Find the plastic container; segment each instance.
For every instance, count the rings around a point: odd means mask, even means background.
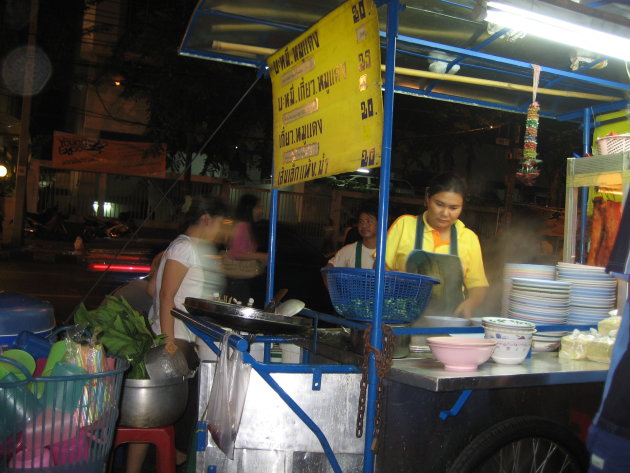
[[[128,368],[127,360],[107,358],[108,371],[102,373],[43,377],[33,377],[24,369],[25,379],[16,381],[9,374],[0,381],[0,409],[2,413],[2,422],[11,422],[12,428],[7,432],[3,427],[0,442],[0,471],[11,469],[27,469],[32,473],[79,472],[95,473],[104,471],[113,442],[124,373]],[[72,398],[74,408],[64,412],[65,406],[50,401],[50,396],[54,396],[60,391],[67,394],[64,400]],[[34,394],[42,385],[44,394],[40,400]],[[63,365],[56,364],[56,373],[67,372]],[[0,356],[0,361],[15,364],[13,360]],[[77,400],[78,386],[82,386]]]
[[[630,134],[626,134],[624,135],[612,135],[603,137],[597,139],[597,146],[599,154],[603,155],[619,153],[626,151],[630,151]]]
[[[13,348],[21,349],[31,354],[35,359],[48,357],[52,344],[50,340],[44,336],[28,331],[22,331],[17,336],[13,344]]]
[[[46,402],[46,406],[58,410],[71,413],[77,409],[87,382],[84,376],[88,373],[81,367],[65,362],[58,362],[53,367],[51,373],[51,377],[68,377],[65,383],[49,383],[43,384],[44,388],[44,398]]]
[[[49,302],[14,292],[0,291],[0,346],[11,346],[16,340],[20,332],[27,330],[41,336],[46,336],[50,334],[55,326],[55,322],[53,306]]]
[[[15,386],[5,391],[0,392],[0,425],[0,432],[6,437],[22,431],[27,423],[32,421],[40,410],[41,406],[36,397],[31,391],[25,383],[20,383],[19,379],[15,374],[10,372],[0,379],[0,390],[6,383]]]
[[[329,293],[333,307],[338,314],[351,320],[370,322],[373,317],[375,274],[375,270],[352,268],[341,268],[334,267],[321,269],[327,280]],[[424,310],[431,295],[433,284],[439,284],[439,280],[426,276],[416,274],[386,271],[384,278],[384,293],[382,321],[389,324],[400,324],[411,323],[418,319]]]

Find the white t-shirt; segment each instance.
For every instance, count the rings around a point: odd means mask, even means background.
[[[149,318],[153,330],[157,335],[161,333],[159,314],[159,296],[165,264],[167,260],[175,260],[188,268],[174,299],[175,308],[185,311],[184,302],[187,297],[210,299],[214,293],[222,293],[226,281],[220,270],[217,255],[216,248],[208,241],[193,238],[182,234],[175,239],[165,251],[161,259],[156,275],[156,288],[153,299],[153,304],[149,313]],[[181,320],[175,318],[175,337],[190,341],[196,340],[194,335]]]
[[[356,245],[361,244],[361,268],[366,269],[373,269],[375,261],[375,249],[370,249],[358,241],[347,245],[338,250],[337,252],[328,262],[335,267],[344,267],[355,268],[356,251]]]

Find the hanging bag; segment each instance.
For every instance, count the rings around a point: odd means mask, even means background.
[[[216,446],[220,448],[229,459],[233,460],[234,447],[237,434],[239,429],[250,377],[251,365],[244,362],[242,352],[229,346],[228,339],[232,332],[225,332],[220,346],[221,352],[217,365],[208,402],[206,418],[208,429]]]

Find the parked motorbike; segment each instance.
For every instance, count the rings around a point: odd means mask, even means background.
[[[66,239],[71,238],[65,224],[66,216],[59,212],[56,206],[47,209],[40,213],[36,213],[26,212],[24,219],[24,232],[28,234],[47,239]]]
[[[91,241],[98,237],[105,238],[118,238],[130,235],[132,232],[132,225],[129,219],[107,218],[101,218],[94,216],[84,216],[84,226],[82,230],[82,237],[84,241]]]

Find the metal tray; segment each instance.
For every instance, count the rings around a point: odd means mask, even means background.
[[[219,325],[230,328],[251,333],[272,334],[290,334],[306,332],[312,326],[312,321],[298,316],[287,317],[268,312],[255,308],[209,300],[187,297],[184,303],[186,310],[193,316],[206,318]]]

